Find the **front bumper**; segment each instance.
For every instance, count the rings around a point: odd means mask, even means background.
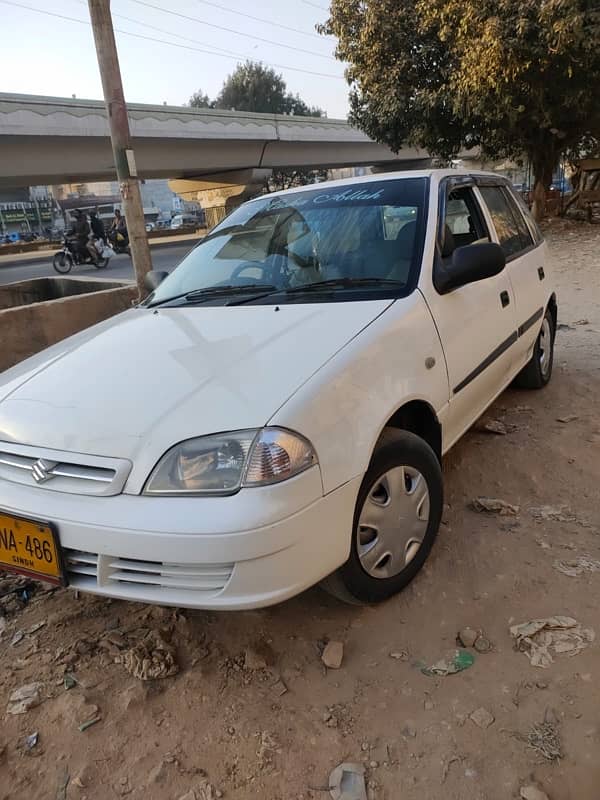
[[[231,497],[188,498],[131,496],[97,497],[64,494],[2,481],[0,485],[0,507],[9,513],[55,523],[65,556],[70,587],[109,597],[183,607],[213,609],[238,609],[262,607],[285,600],[321,580],[348,559],[354,511],[360,476],[323,497],[319,468],[315,467],[292,479],[276,486],[246,489]]]

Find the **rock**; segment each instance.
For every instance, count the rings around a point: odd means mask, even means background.
[[[486,637],[481,635],[482,636],[478,636],[474,644],[475,650],[480,653],[485,653],[490,652],[492,648],[492,644],[490,640]]]
[[[193,790],[190,790],[183,795],[178,798],[178,800],[197,800],[197,796]]]
[[[470,715],[470,719],[479,727],[483,729],[488,728],[495,720],[494,716],[488,711],[482,707],[481,707]]]
[[[43,687],[43,683],[35,682],[23,686],[13,691],[10,696],[7,708],[7,713],[14,715],[24,714],[32,708],[38,705],[42,702],[41,692]]]
[[[244,669],[253,671],[256,670],[266,669],[267,663],[265,658],[253,648],[247,648],[244,657]]]
[[[415,728],[411,725],[406,725],[401,731],[403,736],[410,738],[414,738],[417,736],[417,732]]]
[[[344,652],[344,646],[342,642],[332,640],[327,643],[323,651],[321,658],[325,666],[330,669],[339,669],[342,664]]]
[[[500,435],[507,435],[508,431],[507,427],[502,421],[495,419],[491,419],[489,420],[482,420],[475,424],[475,429],[479,432]]]
[[[480,513],[491,513],[498,514],[502,516],[518,516],[520,508],[503,500],[495,498],[477,497],[472,501],[471,505],[472,509]]]
[[[575,415],[571,414],[573,415],[568,415],[556,418],[556,422],[557,421],[563,424],[568,424],[579,419],[578,415]]]
[[[544,792],[533,785],[528,785],[520,788],[520,797],[523,800],[549,800],[548,795]]]
[[[434,705],[433,701],[429,700],[425,700],[424,703],[424,709],[428,711],[429,711],[433,710],[435,706]]]
[[[478,637],[478,632],[474,629],[470,627],[465,627],[459,631],[458,636],[461,644],[465,647],[473,647]]]
[[[18,644],[23,640],[25,635],[24,631],[20,630],[17,630],[13,635],[10,642],[10,646],[14,647]]]
[[[406,651],[395,651],[389,653],[390,658],[395,660],[408,661],[409,659],[409,653]]]
[[[369,767],[372,769],[374,769],[378,767],[379,765],[379,763],[375,760],[371,760],[369,763]]]

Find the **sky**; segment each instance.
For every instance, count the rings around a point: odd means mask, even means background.
[[[314,26],[327,18],[327,0],[149,0],[112,0],[111,6],[126,99],[130,102],[185,105],[193,93],[200,89],[212,98],[217,95],[226,76],[247,58],[273,66],[284,78],[290,91],[299,94],[306,103],[324,108],[330,118],[345,118],[348,110],[347,85],[343,77],[343,65],[333,58],[335,39],[317,35]],[[0,91],[7,92],[102,100],[102,92],[86,0],[0,0],[0,28],[2,32],[0,51]],[[42,14],[39,10],[61,15],[65,20]],[[239,14],[262,18],[260,22]]]

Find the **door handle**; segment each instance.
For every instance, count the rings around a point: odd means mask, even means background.
[[[539,280],[541,281],[545,279],[545,274],[544,269],[543,267],[539,267],[537,271],[538,273]]]
[[[501,304],[502,302],[502,307],[504,308],[509,305],[510,301],[510,297],[508,291],[502,291],[500,294]]]

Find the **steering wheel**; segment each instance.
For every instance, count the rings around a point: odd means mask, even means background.
[[[232,281],[238,278],[244,270],[253,269],[258,269],[262,272],[260,278],[249,278],[249,281],[259,283],[264,282],[264,279],[267,273],[267,269],[263,263],[258,261],[246,261],[235,268],[231,274],[230,278]]]

